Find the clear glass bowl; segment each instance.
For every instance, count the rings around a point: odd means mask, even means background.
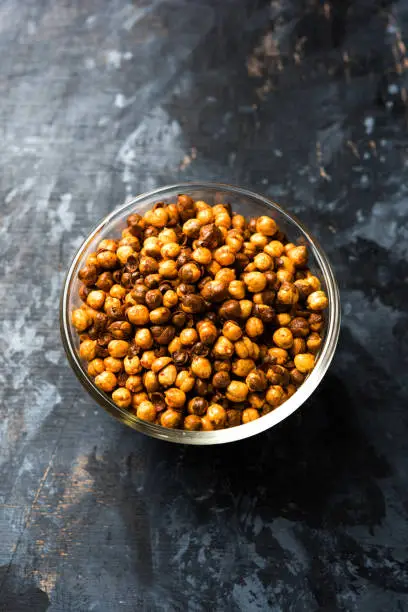
[[[93,230],[79,249],[70,266],[63,287],[60,306],[60,325],[63,344],[70,364],[82,384],[99,405],[125,424],[147,435],[164,440],[184,444],[205,445],[231,442],[249,437],[269,429],[285,419],[300,407],[314,391],[324,376],[333,358],[339,334],[340,324],[340,302],[337,284],[332,270],[326,256],[320,246],[299,221],[268,198],[242,188],[227,185],[211,183],[181,183],[175,185],[164,187],[136,197],[111,213]],[[121,230],[126,226],[126,219],[129,214],[136,212],[142,214],[158,201],[173,202],[179,193],[185,193],[197,200],[203,200],[211,204],[220,203],[230,203],[233,210],[247,217],[266,214],[272,216],[293,243],[307,245],[309,249],[309,267],[320,279],[328,297],[329,305],[325,312],[326,321],[323,343],[314,369],[294,395],[273,411],[250,423],[226,429],[202,432],[168,429],[140,420],[133,414],[116,406],[109,396],[97,388],[84,367],[79,356],[79,341],[77,333],[71,322],[71,311],[80,305],[78,271],[84,264],[86,258],[103,238],[112,237],[120,237]]]

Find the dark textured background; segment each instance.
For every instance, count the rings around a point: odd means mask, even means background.
[[[408,1],[192,0],[185,1],[73,0],[0,0],[0,93],[1,159],[0,278],[0,608],[1,612],[266,611],[300,612],[329,611],[395,612],[408,610],[408,511],[407,358],[408,338],[407,59],[404,41],[408,28]],[[343,323],[340,344],[331,370],[314,398],[290,419],[258,438],[220,448],[183,448],[148,439],[122,426],[91,402],[67,365],[58,333],[58,301],[64,273],[78,245],[96,223],[128,195],[179,180],[212,179],[244,185],[272,196],[302,219],[323,244],[336,271],[342,293]]]

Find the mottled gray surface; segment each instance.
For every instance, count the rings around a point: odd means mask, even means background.
[[[408,610],[408,444],[407,440],[408,254],[406,35],[408,28],[408,1],[222,1],[34,0],[0,0],[1,169],[0,268],[0,611],[4,612],[162,611],[393,612]],[[344,323],[338,353],[323,386],[302,410],[275,429],[255,439],[220,448],[183,448],[147,439],[114,421],[87,397],[67,365],[58,334],[58,300],[64,273],[75,251],[91,228],[126,197],[165,183],[202,178],[241,184],[270,195],[301,217],[328,251],[342,290]]]

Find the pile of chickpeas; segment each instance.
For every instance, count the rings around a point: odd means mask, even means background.
[[[329,304],[319,280],[308,268],[307,246],[291,244],[270,215],[247,219],[233,212],[228,204],[210,205],[182,193],[174,203],[159,202],[142,216],[138,214],[130,214],[120,239],[103,239],[79,272],[81,306],[72,312],[72,322],[80,337],[79,352],[96,386],[108,394],[119,408],[131,411],[140,419],[166,427],[209,431],[248,423],[272,411],[293,395],[314,367],[316,356],[321,346],[324,321],[322,312]]]

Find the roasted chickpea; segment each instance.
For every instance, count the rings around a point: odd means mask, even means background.
[[[309,295],[306,303],[308,308],[313,311],[320,311],[325,309],[328,305],[328,299],[324,291],[315,291]]]
[[[79,351],[81,358],[87,361],[91,361],[95,359],[97,351],[97,342],[93,340],[87,339],[81,342]]]
[[[88,306],[96,310],[100,310],[103,306],[105,301],[106,295],[104,291],[100,290],[93,290],[88,294],[86,302]]]
[[[307,348],[311,353],[315,354],[320,350],[322,343],[322,339],[318,333],[312,332],[306,341]]]
[[[226,412],[224,408],[219,404],[214,403],[209,406],[207,410],[207,416],[213,425],[216,430],[225,426],[226,418]]]
[[[117,379],[114,373],[105,371],[95,377],[94,381],[97,387],[103,391],[107,393],[112,392],[117,385]]]
[[[241,300],[241,299],[245,298],[245,285],[243,281],[235,280],[234,280],[229,283],[228,287],[228,291],[231,296],[237,300]]]
[[[198,431],[202,429],[202,421],[200,417],[193,414],[191,414],[185,417],[183,425],[185,430],[194,431]]]
[[[159,273],[163,278],[168,279],[173,279],[177,278],[178,274],[178,270],[176,262],[171,259],[163,260],[159,265]]]
[[[264,372],[260,370],[252,369],[248,374],[246,378],[245,382],[248,388],[252,392],[261,392],[265,390],[267,386],[267,380]]]
[[[306,343],[304,339],[305,338],[301,338],[298,337],[294,338],[293,343],[291,350],[291,354],[294,356],[300,353],[305,353],[306,351]]]
[[[230,377],[227,371],[217,371],[214,375],[212,379],[212,382],[213,386],[217,389],[224,389],[229,386],[230,381]]]
[[[187,328],[183,329],[180,333],[180,340],[183,345],[191,345],[195,344],[198,340],[198,334],[195,328]]]
[[[259,414],[257,410],[253,408],[248,408],[242,411],[242,423],[245,424],[250,422],[259,418]]]
[[[223,283],[228,287],[229,283],[235,280],[235,270],[234,270],[230,268],[222,268],[216,273],[215,277],[215,281],[219,281]]]
[[[124,299],[127,293],[125,288],[120,285],[116,284],[114,284],[111,288],[109,292],[110,296],[121,300]]]
[[[257,269],[262,272],[268,270],[273,269],[273,260],[268,254],[264,253],[260,253],[254,257],[254,263]]]
[[[266,286],[266,279],[264,273],[257,271],[253,271],[255,272],[250,272],[244,275],[244,282],[248,290],[252,293],[262,292]]]
[[[101,358],[96,358],[89,362],[88,367],[88,374],[93,377],[94,377],[101,373],[105,370],[104,362]]]
[[[277,294],[277,301],[282,304],[292,305],[298,302],[299,296],[298,290],[294,284],[287,282],[283,282]]]
[[[246,358],[248,359],[238,359],[232,363],[232,373],[236,376],[246,378],[251,371],[255,369],[255,364],[254,360]]]
[[[104,370],[116,373],[120,372],[123,368],[123,361],[120,359],[110,356],[109,356],[104,359]]]
[[[186,370],[181,370],[177,375],[176,379],[175,384],[178,388],[186,393],[190,392],[193,388],[195,384],[196,379],[190,372]]]
[[[264,247],[264,251],[269,255],[274,258],[279,258],[284,252],[284,246],[280,241],[274,240],[270,242]]]
[[[235,254],[233,250],[227,245],[223,245],[225,246],[220,247],[214,251],[214,259],[222,266],[228,266],[233,264],[235,260]]]
[[[284,400],[285,396],[283,388],[279,385],[272,385],[268,390],[266,394],[266,399],[267,403],[274,407],[278,407]]]
[[[141,328],[136,331],[135,338],[135,344],[142,349],[146,350],[151,348],[153,345],[153,338],[151,333],[149,329],[145,328]]]
[[[137,305],[132,306],[126,310],[126,315],[128,319],[132,324],[137,325],[145,325],[150,321],[149,311],[146,306],[139,304],[135,304]]]
[[[227,388],[226,397],[231,401],[236,403],[240,403],[245,401],[249,390],[246,384],[242,382],[233,380]]]
[[[302,267],[306,265],[308,260],[308,254],[306,246],[296,246],[287,251],[289,259],[293,262],[296,267]]]
[[[198,378],[202,379],[206,379],[210,378],[212,370],[211,364],[209,360],[205,358],[198,356],[194,356],[192,360],[191,366],[191,370]]]
[[[82,332],[86,330],[92,323],[92,319],[88,312],[82,308],[78,308],[72,312],[71,318],[74,326],[78,332]]]
[[[243,333],[241,328],[235,321],[229,320],[224,323],[222,332],[225,337],[232,342],[236,342],[241,337]]]
[[[179,256],[181,249],[180,245],[176,242],[169,242],[164,244],[161,248],[161,256],[165,258],[175,259]]]
[[[162,228],[166,226],[168,219],[168,214],[165,208],[155,208],[157,209],[146,212],[144,216],[145,220],[148,224],[153,226],[157,228]]]
[[[207,248],[203,247],[199,247],[193,251],[192,256],[193,260],[198,263],[202,265],[208,265],[211,263],[212,259],[212,252]]]
[[[174,387],[166,390],[164,394],[166,403],[169,408],[180,409],[183,407],[186,401],[186,396],[184,392],[178,388]]]
[[[256,231],[267,236],[272,236],[277,233],[278,228],[276,223],[271,217],[267,216],[260,216],[256,222]]]
[[[130,346],[128,342],[123,340],[111,340],[108,345],[108,350],[111,357],[122,358],[126,356],[128,352]]]
[[[293,337],[292,333],[290,329],[286,327],[281,327],[274,332],[273,336],[273,340],[277,347],[285,349],[289,349],[293,344]]]
[[[161,415],[160,419],[160,423],[163,427],[170,428],[177,428],[180,426],[182,417],[180,413],[172,409],[166,409]]]
[[[156,418],[157,414],[154,404],[150,401],[142,401],[137,407],[136,414],[139,419],[150,422],[154,422]]]
[[[177,375],[177,370],[174,364],[170,364],[162,369],[158,374],[159,384],[164,387],[168,387],[172,386],[175,382]]]
[[[243,299],[245,300],[240,300],[239,305],[240,306],[241,318],[245,320],[246,319],[251,315],[253,307],[253,302],[252,304],[251,300],[247,300]]]
[[[201,418],[202,430],[205,431],[210,431],[214,430],[214,426],[208,416],[205,416]]]
[[[105,269],[115,269],[117,266],[119,261],[117,256],[114,252],[107,250],[97,253],[97,264],[100,268]]]
[[[224,336],[220,336],[217,340],[213,348],[213,354],[217,359],[230,358],[234,353],[234,345],[229,339]]]
[[[218,335],[218,331],[217,328],[212,321],[204,320],[197,323],[197,329],[201,342],[208,345],[212,345],[215,341]]]
[[[268,243],[268,237],[260,233],[255,233],[250,236],[250,243],[254,245],[257,249],[263,249]]]
[[[301,373],[306,374],[310,372],[314,368],[315,360],[314,355],[310,353],[306,353],[302,354],[300,353],[294,357],[295,366]]]
[[[132,246],[124,244],[118,247],[116,254],[120,264],[125,265],[130,257],[135,256],[137,255],[132,247]]]
[[[245,325],[245,330],[247,334],[250,338],[254,338],[263,334],[264,330],[264,326],[262,320],[257,317],[250,317],[247,321]]]
[[[160,307],[155,309],[150,312],[150,320],[153,325],[160,325],[164,324],[168,322],[171,316],[171,312],[168,308],[164,307]]]
[[[164,293],[163,298],[163,306],[170,309],[177,305],[178,301],[178,297],[176,292],[172,290],[168,290]]]
[[[268,352],[269,356],[273,358],[276,362],[277,365],[283,365],[287,362],[288,358],[288,354],[286,350],[278,347],[273,347],[268,350]]]
[[[126,356],[123,361],[123,365],[126,373],[129,375],[134,375],[140,373],[142,369],[142,364],[140,360],[137,356],[132,357]]]

